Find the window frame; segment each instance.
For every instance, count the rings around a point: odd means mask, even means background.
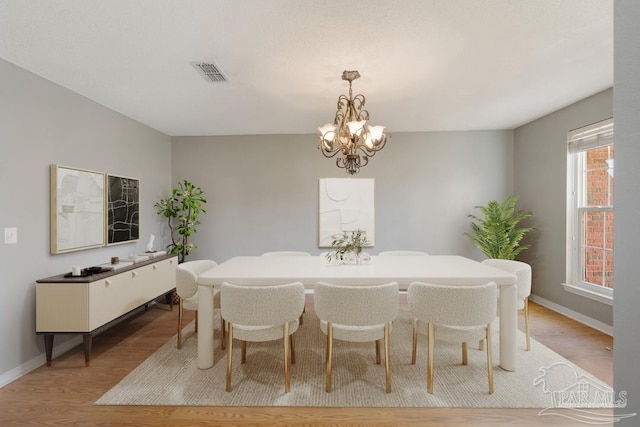
[[[567,226],[566,283],[562,284],[567,291],[607,304],[612,305],[613,301],[614,289],[584,281],[582,277],[585,267],[585,257],[582,243],[585,237],[584,212],[609,212],[614,213],[614,202],[612,201],[610,206],[583,206],[583,201],[586,190],[583,171],[587,151],[613,145],[613,119],[611,118],[569,132],[567,139],[568,146],[567,157]],[[606,138],[600,138],[600,131],[606,132]]]

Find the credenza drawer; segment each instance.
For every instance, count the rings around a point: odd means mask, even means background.
[[[89,325],[89,289],[86,284],[64,283],[38,283],[36,287],[36,331],[86,332],[90,330]]]
[[[90,283],[89,290],[89,309],[90,317],[89,330],[93,330],[126,313],[147,302],[141,300],[140,282],[138,269],[129,271],[94,282]]]

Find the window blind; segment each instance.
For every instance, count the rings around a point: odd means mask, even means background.
[[[614,120],[612,118],[584,127],[569,132],[568,137],[568,152],[572,154],[597,148],[605,147],[614,143]]]

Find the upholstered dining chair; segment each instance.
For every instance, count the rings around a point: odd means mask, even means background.
[[[263,256],[310,256],[311,254],[307,252],[301,251],[274,251],[270,252],[266,252],[261,255]],[[306,310],[307,309],[303,308],[303,312],[300,317],[299,322],[300,320],[300,325],[302,325],[304,320],[304,314]]]
[[[467,351],[467,341],[486,340],[489,393],[493,393],[493,383],[491,333],[491,322],[496,318],[497,302],[497,286],[493,281],[484,285],[474,286],[437,285],[418,282],[414,282],[409,285],[407,297],[410,309],[414,319],[412,350],[412,364],[415,364],[417,348],[418,327],[423,323],[427,325],[428,339],[427,382],[427,392],[433,394],[434,345],[436,339],[443,339],[449,341],[462,342],[462,364],[466,366],[468,362]]]
[[[261,255],[263,256],[310,256],[311,254],[307,252],[301,251],[275,251],[271,252],[266,252]]]
[[[498,268],[516,275],[517,295],[519,305],[519,309],[524,309],[525,323],[526,346],[526,350],[530,351],[530,337],[528,300],[531,293],[532,279],[532,271],[530,265],[520,261],[500,259],[486,259],[481,263]]]
[[[196,260],[180,263],[176,269],[176,292],[179,297],[178,332],[177,339],[177,348],[182,349],[182,327],[184,310],[191,310],[196,311],[195,324],[196,333],[198,325],[197,321],[198,299],[198,276],[206,271],[210,270],[218,265],[215,261],[209,260]],[[217,289],[214,294],[214,308],[220,309],[220,297],[219,292]],[[221,348],[225,349],[225,327],[224,320],[221,319],[222,338],[221,343]]]
[[[430,255],[427,253],[422,251],[402,250],[394,250],[392,251],[384,251],[379,253],[379,256],[423,256]]]
[[[396,282],[381,285],[365,286],[345,286],[320,282],[315,285],[314,292],[314,305],[316,313],[319,317],[321,330],[326,334],[326,381],[325,388],[326,392],[331,392],[333,339],[356,342],[364,342],[375,341],[376,357],[376,363],[380,365],[380,341],[384,338],[386,392],[391,393],[390,354],[390,333],[392,321],[397,317],[399,302],[399,288]]]
[[[291,363],[295,363],[294,340],[294,335],[299,325],[299,318],[303,310],[305,299],[305,292],[303,284],[299,282],[270,286],[250,286],[236,285],[223,282],[221,288],[221,308],[222,316],[228,324],[226,391],[231,392],[233,337],[241,341],[241,364],[246,362],[246,341],[261,342],[283,339],[284,345],[284,368],[285,392],[290,392],[290,373]]]

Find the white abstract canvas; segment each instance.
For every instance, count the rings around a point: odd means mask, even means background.
[[[375,243],[374,202],[374,179],[336,178],[326,178],[319,181],[319,247],[331,247],[331,243],[335,235],[340,235],[344,231],[353,231],[359,229],[366,231],[366,237],[372,247]]]
[[[69,167],[53,164],[50,169],[50,185],[51,189],[50,204],[50,243],[51,253],[55,254],[104,246],[105,240],[105,204],[104,189],[105,173]]]

